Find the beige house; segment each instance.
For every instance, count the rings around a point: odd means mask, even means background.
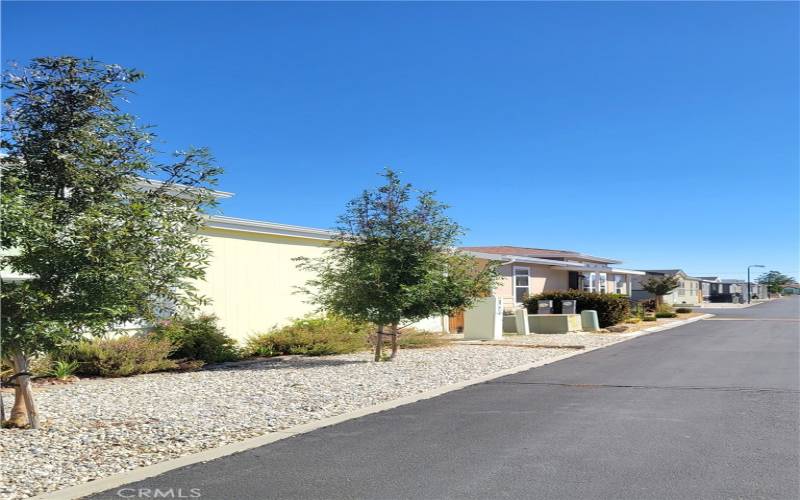
[[[575,289],[598,293],[612,293],[630,295],[632,276],[644,275],[644,272],[616,267],[622,261],[588,255],[572,251],[506,246],[478,246],[461,248],[461,250],[481,260],[499,262],[500,283],[494,293],[502,299],[504,309],[510,310],[520,306],[526,297],[547,291]]]
[[[205,238],[212,253],[205,278],[199,285],[199,293],[210,300],[203,312],[216,315],[228,335],[240,341],[253,334],[263,332],[314,312],[316,308],[298,289],[312,277],[308,272],[297,269],[296,257],[317,257],[322,255],[333,234],[327,230],[221,216],[210,216],[201,234]],[[447,318],[435,317],[415,323],[413,327],[433,331],[447,330]]]
[[[667,295],[662,296],[663,303],[678,306],[685,305],[689,306],[702,304],[703,300],[703,294],[702,279],[689,276],[680,269],[668,269],[666,270],[644,270],[645,275],[634,279],[632,285],[632,297],[637,300],[644,300],[653,298],[654,296],[641,288],[640,284],[641,280],[651,277],[678,276],[679,280],[679,286]]]

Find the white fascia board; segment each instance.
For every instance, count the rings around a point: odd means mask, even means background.
[[[599,272],[611,274],[643,275],[647,274],[642,271],[624,269],[620,268],[614,268],[605,266],[601,267],[595,266],[587,266],[577,263],[571,263],[565,269],[570,271],[587,272]]]
[[[208,216],[206,224],[208,228],[228,230],[244,232],[313,239],[326,241],[331,240],[335,233],[329,230],[282,224],[263,221],[250,220],[224,216]]]
[[[486,259],[487,260],[520,263],[528,263],[545,265],[555,267],[566,267],[571,265],[570,263],[562,261],[558,261],[547,259],[500,254],[489,253],[473,251],[461,250],[461,252],[476,258]]]
[[[641,275],[646,275],[646,273],[642,271],[617,268],[610,268],[609,272],[617,274]]]

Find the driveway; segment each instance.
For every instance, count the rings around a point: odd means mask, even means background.
[[[198,491],[204,499],[468,498],[473,499],[518,498],[576,499],[799,498],[800,370],[800,298],[788,298],[744,309],[719,311],[718,317],[643,337],[542,367],[295,437],[218,460],[186,467],[126,487],[123,497],[149,490]],[[93,498],[120,498],[116,489]]]

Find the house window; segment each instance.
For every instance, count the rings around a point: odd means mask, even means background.
[[[623,290],[625,282],[625,276],[623,275],[614,275],[615,291],[616,294],[624,294],[624,290]]]
[[[596,288],[596,279],[597,273],[582,273],[583,281],[583,290],[587,292],[594,292]]]
[[[600,293],[606,293],[607,291],[607,273],[599,273],[598,288]]]
[[[514,296],[515,302],[520,305],[530,293],[530,269],[526,267],[514,267],[513,272]]]

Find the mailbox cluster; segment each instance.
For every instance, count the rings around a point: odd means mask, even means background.
[[[553,314],[553,300],[539,300],[537,304],[537,314]],[[574,300],[562,300],[562,309],[561,314],[577,314],[577,302]]]

